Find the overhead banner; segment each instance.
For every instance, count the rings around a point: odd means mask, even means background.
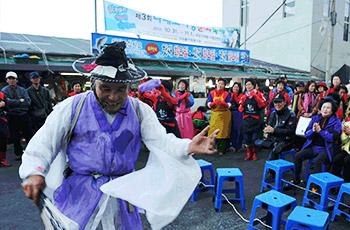
[[[178,23],[147,14],[124,7],[117,4],[106,1],[104,1],[105,30],[129,32],[134,34],[155,36],[175,40],[181,42],[193,44],[198,44],[207,46],[211,46],[233,48],[239,48],[240,40],[240,28],[206,27],[187,25]]]
[[[125,51],[127,55],[132,58],[149,59],[166,60],[173,61],[196,62],[217,64],[238,65],[249,65],[250,58],[250,54],[248,50],[239,50],[223,48],[208,47],[184,44],[149,40],[132,38],[117,36],[94,33],[92,33],[92,50],[93,54],[100,54],[105,44],[108,43],[124,41],[126,42],[126,49]]]

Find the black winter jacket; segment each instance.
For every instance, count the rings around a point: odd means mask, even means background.
[[[276,111],[276,110],[271,113],[270,118],[267,124],[274,128],[274,132],[268,135],[268,139],[275,141],[280,141],[291,142],[294,140],[296,127],[297,119],[296,120],[296,115],[285,106],[282,110],[278,111]]]

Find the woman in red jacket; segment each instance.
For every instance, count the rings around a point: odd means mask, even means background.
[[[343,84],[339,76],[334,76],[332,77],[332,81],[331,88],[327,91],[327,95],[329,95],[329,93],[334,93],[334,91],[338,86],[343,85]],[[346,106],[348,103],[348,96],[346,93],[344,96],[344,102]]]
[[[259,133],[263,127],[263,121],[260,116],[260,112],[267,106],[267,102],[263,94],[258,92],[255,88],[256,84],[255,79],[247,79],[245,84],[246,90],[240,101],[239,111],[243,113],[243,123],[242,130],[244,134],[244,141],[246,146],[247,156],[244,160],[250,160],[248,159],[258,160],[257,155],[258,149],[255,145],[255,142],[258,138]]]
[[[81,83],[79,82],[73,82],[72,85],[73,92],[69,93],[69,95],[70,97],[81,93]]]

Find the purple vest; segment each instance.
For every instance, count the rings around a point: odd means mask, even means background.
[[[96,100],[94,93],[90,92],[85,99],[69,144],[67,149],[67,153],[70,163],[70,168],[75,172],[71,176],[64,180],[62,184],[55,192],[54,197],[56,207],[65,215],[75,221],[80,225],[80,229],[84,229],[90,217],[93,213],[102,195],[100,187],[111,179],[130,173],[134,171],[134,164],[137,159],[141,144],[141,139],[139,119],[133,106],[132,99],[128,97],[125,105],[112,124],[110,125],[102,110]],[[137,211],[128,214],[126,201],[119,201],[119,206],[123,229],[142,229],[142,225]],[[82,93],[74,97],[72,109],[72,119],[73,119],[77,105],[81,99]],[[93,173],[98,173],[103,175],[98,178],[92,176]]]

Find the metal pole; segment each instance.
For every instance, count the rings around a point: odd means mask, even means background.
[[[245,0],[245,37],[244,48],[246,51],[246,47],[247,33],[247,17],[248,19],[247,14],[248,13],[247,6],[248,0]]]
[[[325,81],[328,86],[329,88],[331,84],[331,73],[332,63],[333,47],[334,31],[334,27],[336,23],[335,0],[331,0],[330,3],[330,15],[329,22],[328,22],[330,30],[328,36],[327,58],[326,61],[326,74]]]
[[[94,0],[95,12],[95,33],[97,33],[97,5],[96,0]]]

